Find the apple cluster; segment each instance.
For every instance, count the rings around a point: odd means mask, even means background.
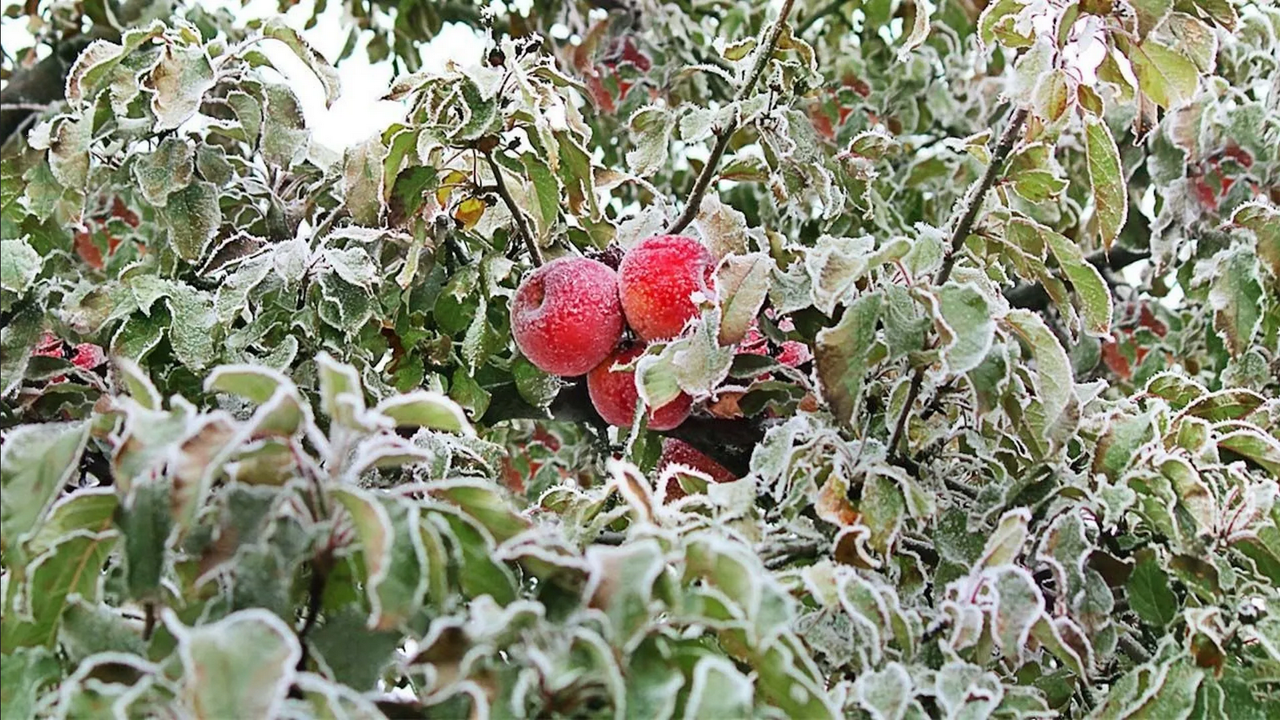
[[[673,339],[699,313],[694,294],[713,295],[715,260],[702,244],[690,237],[667,235],[646,238],[624,254],[617,271],[598,261],[581,257],[559,258],[536,269],[521,282],[512,301],[512,334],[522,353],[537,367],[551,374],[568,377],[586,375],[590,398],[598,414],[613,426],[629,427],[639,402],[633,371],[613,370],[616,365],[625,365],[641,355],[648,343]],[[683,393],[660,408],[647,408],[649,428],[667,431],[680,425],[690,414],[693,399]],[[629,327],[637,340],[623,342],[624,330]]]

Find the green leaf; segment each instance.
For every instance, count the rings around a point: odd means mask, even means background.
[[[353,220],[359,225],[373,227],[379,224],[386,211],[383,189],[384,177],[383,164],[387,154],[387,149],[376,134],[364,141],[351,146],[345,152],[342,176],[345,202]]]
[[[384,669],[394,658],[403,638],[402,633],[393,631],[386,632],[370,631],[367,626],[367,616],[353,606],[325,620],[322,625],[314,629],[309,640],[317,650],[335,680],[355,690],[363,692],[375,689]]]
[[[1256,238],[1257,253],[1275,281],[1280,282],[1280,209],[1259,201],[1241,204],[1232,215],[1232,224],[1252,230]]]
[[[1104,337],[1110,334],[1113,304],[1110,290],[1097,269],[1089,262],[1076,244],[1064,236],[1038,223],[1016,219],[1013,221],[1033,225],[1059,264],[1079,299],[1087,331],[1096,336]]]
[[[62,676],[61,668],[53,652],[43,647],[29,647],[17,648],[11,653],[7,647],[4,662],[0,664],[0,706],[3,706],[6,720],[34,720],[37,716],[37,702],[44,687],[57,682]]]
[[[0,525],[5,548],[13,547],[29,532],[36,529],[56,497],[76,471],[89,436],[89,424],[84,422],[20,426],[6,433],[0,456]]]
[[[1178,615],[1178,601],[1170,586],[1169,578],[1162,568],[1154,552],[1147,551],[1139,554],[1138,562],[1130,576],[1126,586],[1130,606],[1146,623],[1159,627],[1165,627]]]
[[[250,609],[234,613],[214,623],[191,628],[185,627],[172,611],[164,610],[164,623],[177,641],[187,708],[196,718],[257,718],[276,717],[295,676],[295,667],[301,657],[301,650],[295,632],[277,616],[262,609]]]
[[[850,424],[860,399],[861,389],[867,369],[866,364],[868,355],[876,337],[876,330],[881,312],[882,298],[877,292],[860,297],[847,307],[839,324],[819,332],[816,339],[815,356],[819,385],[823,397],[831,407],[836,418],[843,424]]]
[[[1209,291],[1209,301],[1214,311],[1213,326],[1232,356],[1240,356],[1252,346],[1253,339],[1262,321],[1262,311],[1263,289],[1258,278],[1258,255],[1240,248],[1218,259],[1216,270]]]
[[[630,650],[639,643],[650,620],[654,586],[666,569],[661,547],[652,538],[632,542],[620,547],[611,547],[595,545],[586,548],[585,559],[590,569],[588,581],[583,595],[590,607],[603,611],[611,623],[614,632],[613,641],[615,645]]]
[[[1129,0],[1132,8],[1137,17],[1137,36],[1139,40],[1143,39],[1168,16],[1173,6],[1173,0]]]
[[[911,52],[920,46],[928,39],[931,22],[931,15],[933,8],[933,4],[927,0],[914,3],[914,17],[911,32],[907,35],[897,53],[897,60],[904,63],[910,56]]]
[[[194,167],[194,153],[191,145],[184,139],[172,135],[165,138],[155,150],[140,157],[133,165],[133,177],[143,196],[154,207],[165,207],[169,195],[187,187],[191,183]]]
[[[277,167],[288,168],[301,159],[308,146],[309,136],[300,102],[292,90],[286,85],[272,83],[266,85],[264,91],[265,102],[261,134],[261,153],[264,160]],[[381,168],[377,177],[381,178]]]
[[[986,356],[991,347],[994,338],[995,324],[990,302],[986,296],[977,286],[970,283],[960,284],[949,282],[936,290],[936,311],[934,322],[943,341],[943,357],[949,374],[962,374],[978,366]]]
[[[1151,415],[1145,413],[1137,415],[1120,415],[1111,419],[1098,443],[1094,457],[1093,468],[1094,472],[1102,472],[1112,481],[1118,481],[1137,455],[1140,448],[1155,438]]]
[[[1148,40],[1144,42],[1130,45],[1127,54],[1142,92],[1163,109],[1174,109],[1186,103],[1195,93],[1198,86],[1199,72],[1194,64],[1180,53],[1156,42]]]
[[[750,716],[754,694],[753,682],[744,675],[726,658],[710,655],[700,659],[693,669],[691,686],[685,708],[687,718],[738,718]]]
[[[212,299],[208,294],[181,283],[175,283],[167,300],[171,311],[172,323],[169,327],[169,337],[174,353],[183,364],[194,370],[200,370],[213,363],[218,356],[215,332],[217,321]]]
[[[262,404],[268,401],[280,387],[294,388],[293,383],[280,372],[257,365],[224,365],[216,368],[205,378],[204,387],[206,393],[225,392],[237,395],[257,404]]]
[[[560,379],[541,370],[535,366],[526,357],[520,356],[513,360],[511,368],[512,376],[518,393],[524,401],[537,408],[547,408],[554,401],[563,385]]]
[[[0,289],[22,295],[26,293],[40,273],[44,260],[31,246],[26,238],[0,240]]]
[[[533,200],[529,207],[540,237],[545,239],[556,224],[559,217],[561,202],[561,188],[559,180],[549,166],[543,160],[532,154],[527,153],[520,156],[532,191],[529,195]]]
[[[123,548],[126,567],[126,584],[131,598],[143,602],[154,602],[160,597],[161,589],[160,584],[165,568],[167,542],[173,525],[170,509],[170,486],[167,480],[145,478],[134,483],[124,503],[117,512],[117,524],[124,536]]]
[[[168,227],[169,241],[179,257],[193,264],[202,257],[211,240],[217,235],[222,222],[222,212],[218,201],[219,193],[217,186],[207,182],[196,182],[179,191],[169,195],[162,215]]]
[[[119,534],[113,530],[97,533],[86,530],[78,530],[61,537],[53,547],[33,560],[27,567],[20,587],[22,611],[6,611],[2,621],[4,649],[34,645],[52,646],[56,638],[61,617],[67,605],[68,595],[78,595],[87,602],[98,602],[101,573]]]
[[[634,148],[626,153],[626,162],[632,173],[644,177],[654,174],[666,164],[671,137],[677,118],[666,108],[655,106],[647,106],[636,111],[628,121],[634,144]]]
[[[1046,427],[1052,427],[1066,408],[1074,394],[1074,381],[1069,358],[1056,337],[1037,313],[1021,309],[1013,309],[1004,318],[1004,323],[1031,348],[1036,363],[1035,382],[1037,393],[1043,406]]]
[[[153,132],[176,129],[196,114],[205,94],[215,83],[213,69],[206,53],[202,48],[181,45],[176,43],[166,43],[162,48],[159,61],[150,74],[150,85],[154,90],[151,100],[151,108],[156,119]]]
[[[391,498],[382,498],[358,489],[344,487],[334,492],[333,496],[349,513],[363,548],[364,565],[367,572],[366,587],[372,610],[370,624],[375,630],[386,631],[402,628],[420,608],[427,591],[426,553],[419,530],[419,512],[416,505]]]
[[[395,421],[398,426],[412,426],[471,435],[475,434],[463,410],[456,402],[441,394],[423,390],[418,390],[413,392],[388,398],[377,405],[375,410]]]
[[[515,510],[508,495],[498,487],[489,482],[464,479],[453,479],[434,484],[429,492],[432,497],[447,502],[460,508],[489,532],[497,543],[503,543],[529,529],[532,524]]]
[[[360,378],[355,369],[349,365],[338,362],[325,352],[321,352],[316,359],[319,372],[319,385],[322,411],[336,422],[349,427],[358,427],[365,409],[365,397]]]
[[[92,605],[76,597],[68,603],[59,632],[59,644],[72,662],[78,664],[88,657],[99,653],[116,652],[125,652],[141,656],[146,656],[146,646],[142,638],[141,628],[125,619],[123,613],[117,609],[102,603]]]
[[[280,41],[290,48],[318,78],[325,93],[326,108],[330,108],[342,92],[339,75],[335,68],[295,30],[287,25],[283,16],[272,16],[265,21],[261,29],[263,36]]]
[[[1226,433],[1219,437],[1217,443],[1220,448],[1226,448],[1252,461],[1272,473],[1280,476],[1280,441],[1255,428],[1246,426]]]
[[[733,255],[726,257],[718,271],[716,284],[721,306],[721,322],[718,339],[721,345],[730,345],[741,341],[762,307],[770,286],[770,278],[776,265],[766,253],[755,253],[748,255]]]
[[[1109,128],[1101,119],[1090,116],[1085,119],[1085,136],[1087,167],[1100,236],[1104,247],[1109,251],[1125,224],[1128,210],[1127,185],[1122,174],[1119,153]]]

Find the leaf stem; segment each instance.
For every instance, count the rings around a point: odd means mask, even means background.
[[[1012,115],[992,154],[990,162],[980,181],[971,188],[965,199],[964,210],[952,233],[948,252],[933,283],[936,287],[946,283],[958,259],[964,242],[970,233],[980,211],[987,192],[994,184],[999,175],[1004,162],[1014,147],[1028,115],[1027,109],[1019,108]],[[889,446],[890,459],[896,457],[907,422],[922,385],[925,370],[923,366],[916,370],[911,379],[908,394],[895,425]]]
[[[534,266],[539,268],[544,262],[541,251],[522,211],[507,187],[502,175],[500,166],[495,161],[491,153],[485,152],[484,156],[494,177],[497,192],[513,217],[523,241],[527,248]]]
[[[690,191],[681,214],[666,230],[666,234],[676,234],[688,227],[697,216],[703,198],[718,170],[718,166],[733,135],[740,126],[736,111],[726,124],[715,132],[717,140],[702,170]],[[776,20],[767,33],[765,41],[758,49],[754,64],[734,98],[735,104],[743,101],[750,95],[772,56],[795,0],[784,0]]]

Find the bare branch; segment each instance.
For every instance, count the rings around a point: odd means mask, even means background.
[[[1012,150],[1021,132],[1028,113],[1027,109],[1021,108],[1013,113],[992,154],[990,162],[980,181],[971,188],[965,199],[964,212],[954,228],[947,255],[933,284],[940,286],[946,283],[957,261],[964,242],[970,233],[987,193],[998,177],[1004,162]],[[925,370],[922,366],[916,370],[911,379],[907,397],[896,423],[889,445],[890,458],[896,456],[909,417],[922,385]]]
[[[527,219],[507,187],[499,166],[491,154],[486,152],[484,156],[494,177],[497,192],[507,207],[515,222],[519,233],[528,250],[532,261],[535,266],[540,266],[545,262],[535,237],[528,226]]]
[[[676,234],[688,227],[697,216],[703,198],[718,170],[718,166],[733,135],[739,127],[739,120],[735,114],[724,126],[716,130],[717,140],[705,165],[696,180],[687,198],[682,213],[666,230],[666,234]],[[784,0],[777,19],[771,27],[763,44],[758,48],[755,61],[747,77],[734,98],[734,102],[739,102],[749,97],[772,56],[785,24],[794,4],[794,0]]]

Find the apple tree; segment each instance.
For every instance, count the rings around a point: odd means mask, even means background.
[[[2,694],[4,718],[184,717],[1043,718],[1266,718],[1280,715],[1280,8],[1251,0],[613,0],[286,2],[269,18],[181,0],[5,1],[5,26],[28,30],[29,47],[5,37],[0,105],[0,477]],[[392,66],[403,119],[337,150],[314,139],[300,95],[304,85],[333,102],[342,95],[339,69],[353,56]],[[475,37],[477,63],[423,63],[421,48],[458,23]],[[350,33],[342,52],[327,58],[307,38],[325,13],[341,13]],[[276,67],[290,51],[306,75]]]

